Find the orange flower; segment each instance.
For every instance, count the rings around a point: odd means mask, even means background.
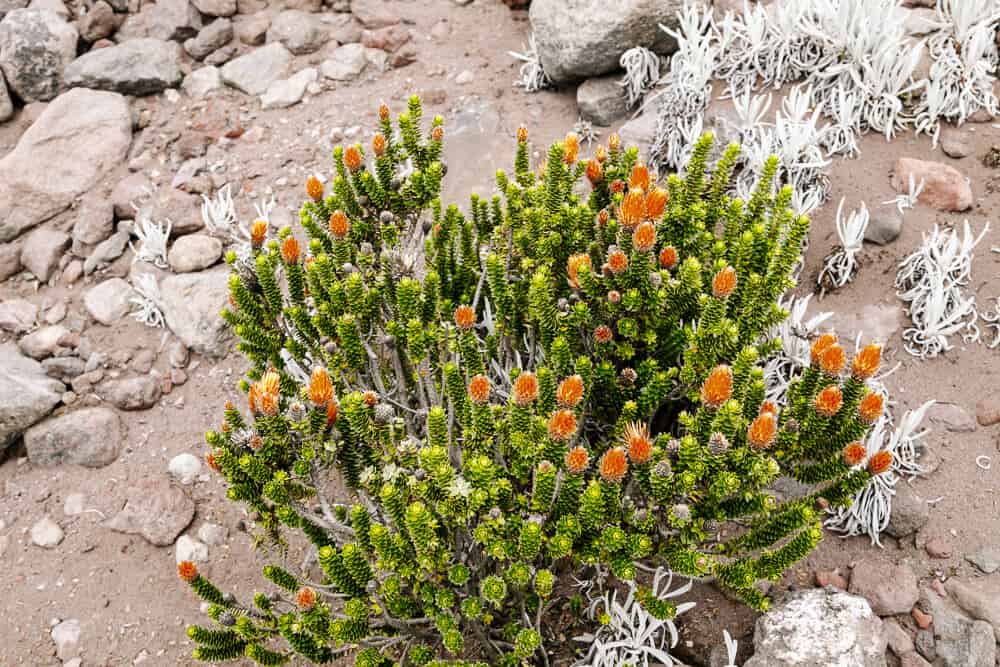
[[[304,611],[308,611],[314,607],[317,599],[316,593],[312,588],[304,587],[299,590],[296,596],[296,602],[299,608]]]
[[[178,575],[185,582],[190,583],[194,581],[199,575],[197,567],[192,561],[184,560],[177,565]]]
[[[823,371],[830,375],[838,375],[843,369],[846,363],[846,356],[844,350],[840,345],[835,343],[823,350],[820,356],[820,365]]]
[[[516,379],[513,386],[513,395],[516,403],[521,407],[525,407],[536,400],[539,394],[539,385],[537,377],[534,373],[526,371],[519,374]]]
[[[380,133],[376,133],[372,140],[372,149],[375,156],[381,156],[384,154],[386,147],[386,140],[384,135]]]
[[[260,247],[263,243],[266,237],[268,229],[268,223],[264,220],[257,219],[253,222],[250,229],[251,241],[254,247]]]
[[[362,167],[363,159],[361,151],[358,145],[353,145],[347,147],[344,151],[343,159],[346,167],[353,173]]]
[[[336,400],[332,400],[326,404],[327,427],[331,426],[337,421],[339,406]]]
[[[308,388],[309,397],[315,406],[319,407],[323,407],[333,399],[334,395],[334,389],[328,372],[325,368],[317,366],[313,369]]]
[[[431,133],[431,137],[433,141],[440,142],[444,139],[444,129],[442,125],[437,125],[432,128]]]
[[[204,458],[207,465],[213,470],[217,472],[221,472],[221,466],[219,465],[213,452],[207,452]]]
[[[626,453],[624,449],[620,447],[615,447],[608,450],[601,458],[599,464],[599,474],[604,481],[611,483],[616,483],[621,482],[628,470],[628,461]]]
[[[712,287],[713,295],[717,298],[726,298],[733,293],[737,285],[737,275],[735,269],[731,266],[726,266],[713,277]]]
[[[319,202],[322,198],[324,193],[324,187],[322,182],[315,175],[311,175],[307,178],[306,185],[306,189],[307,195],[315,201]]]
[[[619,179],[617,179],[611,182],[610,191],[614,194],[620,193],[624,192],[625,188],[625,182]]]
[[[777,415],[778,409],[775,403],[771,401],[766,400],[760,405],[759,413],[763,413],[768,412],[774,415]]]
[[[260,412],[266,416],[273,416],[278,413],[279,405],[279,397],[275,394],[263,394],[260,399]]]
[[[468,387],[468,395],[473,402],[481,405],[486,403],[489,399],[491,390],[491,386],[489,380],[485,376],[480,374],[473,377],[470,381]]]
[[[564,142],[565,149],[564,156],[564,162],[568,165],[575,164],[578,158],[579,150],[579,138],[577,134],[573,132],[571,132],[566,135]]]
[[[645,200],[646,208],[646,215],[647,219],[655,220],[661,217],[669,200],[669,194],[666,189],[659,187],[654,187],[647,195]]]
[[[675,268],[678,262],[678,254],[676,249],[672,246],[668,245],[661,250],[659,254],[659,262],[661,267],[668,270]]]
[[[589,455],[586,449],[581,446],[576,446],[565,455],[564,461],[567,471],[572,474],[577,474],[581,473],[587,469],[589,465]]]
[[[852,374],[856,379],[865,380],[873,376],[879,367],[881,359],[881,346],[877,344],[869,344],[856,354],[852,362]]]
[[[837,338],[835,334],[831,333],[823,333],[812,345],[810,353],[811,357],[811,362],[813,366],[819,366],[822,353],[829,347],[837,343]]]
[[[644,191],[649,191],[651,182],[651,176],[648,168],[643,162],[637,162],[632,168],[628,182],[629,190],[640,189]]]
[[[650,222],[646,221],[638,225],[633,234],[633,245],[636,250],[640,252],[648,252],[653,249],[656,239],[656,233],[654,225]]]
[[[250,386],[248,393],[248,406],[251,412],[255,414],[260,411],[260,400],[263,394],[263,392],[259,383],[255,383]]]
[[[608,146],[610,150],[615,151],[619,150],[621,145],[621,141],[620,136],[616,133],[612,133],[609,137],[608,142]]]
[[[255,451],[259,451],[264,445],[264,441],[262,437],[258,434],[254,434],[249,440],[248,445],[251,449]]]
[[[610,216],[607,209],[603,209],[599,211],[597,218],[598,222],[602,227],[607,224]]]
[[[864,459],[867,453],[866,449],[861,442],[852,442],[845,447],[842,453],[843,460],[846,465],[850,467],[853,467],[860,464]]]
[[[868,469],[871,474],[876,476],[886,472],[890,469],[893,463],[893,454],[888,451],[882,450],[871,456],[868,462]]]
[[[576,406],[582,398],[584,390],[584,385],[582,379],[579,375],[572,375],[561,381],[557,389],[556,395],[559,405],[571,408]]]
[[[751,447],[756,450],[767,449],[773,443],[776,433],[777,428],[775,416],[770,412],[762,412],[751,424],[748,430],[748,441]]]
[[[627,254],[620,250],[616,249],[609,253],[607,261],[607,266],[613,274],[619,274],[627,270],[629,263]]]
[[[646,424],[638,422],[630,422],[625,425],[623,435],[624,443],[630,460],[635,464],[640,465],[649,461],[652,456],[653,445],[650,436],[648,427]]]
[[[520,143],[525,143],[528,139],[528,129],[524,126],[518,126],[516,133],[517,141]]]
[[[834,384],[825,388],[816,395],[815,402],[815,407],[818,413],[827,417],[832,417],[839,411],[843,403],[843,398],[842,393],[839,387]]]
[[[732,397],[733,385],[733,376],[731,368],[726,365],[718,365],[711,372],[704,382],[701,388],[701,398],[703,403],[710,408],[717,409]]]
[[[263,375],[260,382],[263,393],[272,394],[278,394],[280,391],[280,375],[274,370],[268,370]]]
[[[288,264],[292,264],[297,263],[300,257],[301,249],[298,241],[294,236],[289,236],[282,242],[281,251],[282,259]]]
[[[567,261],[567,267],[568,281],[571,287],[575,288],[579,288],[578,276],[580,268],[585,266],[589,271],[592,267],[591,257],[585,253],[578,253],[570,256]]]
[[[873,423],[882,415],[884,407],[884,400],[881,394],[874,393],[869,393],[863,397],[859,404],[858,408],[859,418],[865,423],[869,424]]]
[[[550,419],[548,426],[548,431],[549,435],[553,440],[562,441],[568,440],[576,432],[577,426],[577,420],[575,415],[572,410],[564,409],[554,412]]]
[[[378,396],[374,391],[370,390],[366,390],[362,395],[362,399],[364,404],[368,407],[373,407],[377,404],[378,400]]]
[[[341,210],[335,210],[331,216],[329,223],[329,230],[335,239],[342,239],[350,232],[351,226],[346,214]]]
[[[598,162],[602,163],[606,160],[607,156],[607,151],[603,146],[599,145],[595,151],[595,157]]]
[[[640,224],[645,216],[645,198],[643,190],[640,187],[635,189],[630,189],[623,199],[619,209],[619,220],[623,227],[631,230]]]
[[[454,312],[454,321],[457,327],[463,330],[471,330],[475,324],[476,318],[474,309],[467,305],[459,305]]]
[[[596,159],[593,158],[588,160],[585,173],[592,185],[596,185],[603,180],[603,169],[600,162]]]
[[[613,337],[613,331],[606,325],[602,324],[595,328],[594,333],[595,342],[602,344],[610,342]]]
[[[383,102],[379,107],[378,112],[380,120],[385,121],[389,120],[390,111],[388,106]]]

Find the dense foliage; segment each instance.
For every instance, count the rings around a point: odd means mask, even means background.
[[[710,135],[699,140],[683,177],[672,175],[662,184],[616,136],[583,161],[575,134],[551,146],[544,164],[532,170],[527,130],[518,129],[514,173],[498,172],[492,199],[472,198],[467,214],[440,204],[442,121],[436,117],[425,137],[415,97],[394,128],[384,106],[368,158],[360,145],[335,150],[332,184],[310,178],[300,220],[309,242],[282,228],[274,239],[265,220],[253,223],[250,248],[232,255],[231,308],[224,313],[253,367],[244,383],[246,411],[228,404],[220,431],[208,433],[209,463],[227,478],[230,499],[248,504],[265,536],[280,543],[286,530],[301,531],[315,547],[318,569],[294,573],[276,564],[263,571],[277,591],[243,602],[221,592],[186,562],[179,573],[210,606],[214,628],[189,627],[199,660],[248,658],[276,665],[296,654],[320,663],[351,652],[359,665],[541,664],[558,643],[550,619],[579,603],[567,582],[598,573],[632,581],[644,566],[666,565],[677,573],[713,578],[758,610],[768,606],[758,582],[777,579],[821,540],[819,507],[843,503],[892,461],[878,454],[869,457],[858,442],[883,406],[864,384],[879,366],[879,347],[864,348],[850,365],[833,335],[822,336],[813,346],[813,366],[791,386],[787,406],[764,401],[763,363],[778,347],[768,332],[787,315],[776,303],[788,287],[809,222],[789,211],[790,188],[773,192],[774,159],[749,201],[732,200],[727,192],[740,147],[730,145],[712,168]],[[816,489],[806,497],[777,501],[768,488],[780,476],[792,476]],[[642,602],[652,615],[671,617],[672,602],[648,593]],[[346,485],[350,497],[330,498],[337,478]]]

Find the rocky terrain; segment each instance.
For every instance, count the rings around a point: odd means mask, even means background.
[[[202,204],[230,193],[242,225],[273,197],[272,229],[294,223],[308,174],[329,175],[331,148],[345,141],[366,141],[380,101],[399,111],[412,92],[446,120],[446,201],[464,204],[470,192],[490,193],[493,171],[513,160],[513,130],[525,123],[537,147],[561,136],[582,117],[647,149],[655,126],[655,109],[630,119],[614,73],[619,52],[593,44],[641,43],[666,53],[673,47],[647,18],[652,6],[669,22],[677,5],[629,0],[614,18],[591,19],[531,10],[552,34],[581,34],[550,61],[561,87],[531,95],[513,86],[520,64],[506,53],[522,50],[531,27],[521,3],[490,0],[75,0],[0,0],[0,560],[10,573],[0,584],[0,665],[191,664],[184,626],[198,619],[198,603],[176,579],[175,562],[193,559],[225,588],[248,591],[260,585],[259,568],[275,554],[254,551],[252,518],[225,499],[225,486],[202,464],[204,431],[216,425],[225,400],[243,400],[235,386],[245,365],[217,314],[227,301],[225,250],[235,240],[221,228],[206,227]],[[938,148],[926,138],[865,136],[859,159],[834,162],[831,201],[815,215],[801,293],[807,293],[836,237],[836,201],[867,202],[874,216],[858,275],[850,285],[813,302],[811,310],[834,310],[833,327],[849,340],[861,332],[887,342],[887,356],[900,367],[885,381],[902,411],[931,399],[926,476],[899,484],[884,548],[830,534],[820,549],[777,586],[789,598],[760,620],[707,585],[696,587],[697,608],[682,619],[678,655],[692,665],[723,665],[722,628],[737,637],[750,666],[831,664],[994,667],[1000,635],[1000,349],[961,342],[936,360],[920,361],[902,350],[901,331],[910,323],[892,285],[897,265],[934,225],[992,225],[976,252],[969,289],[985,311],[1000,292],[1000,178],[995,157],[1000,136],[996,118],[945,130]],[[900,217],[892,203],[908,169],[923,169],[933,183],[916,207]],[[720,129],[731,108],[720,101],[708,111]],[[154,223],[170,236],[157,255]]]

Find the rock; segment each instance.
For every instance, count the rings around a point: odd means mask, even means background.
[[[187,0],[158,0],[149,14],[149,23],[148,36],[157,39],[168,41],[182,41],[195,36],[202,27],[203,23],[201,16],[195,7]]]
[[[990,426],[1000,423],[1000,399],[993,397],[986,397],[978,402],[976,408],[976,418],[979,424],[983,426]]]
[[[102,385],[103,397],[121,410],[141,410],[151,408],[161,396],[160,384],[155,377],[147,375],[137,377],[105,381]]]
[[[358,77],[362,72],[367,64],[367,59],[365,53],[365,47],[361,44],[354,43],[341,46],[334,50],[330,58],[322,62],[320,66],[320,71],[325,78],[342,81],[349,81]]]
[[[393,53],[397,51],[410,40],[410,33],[408,29],[401,25],[393,25],[373,30],[366,30],[362,32],[361,42],[365,47],[380,50],[389,53]]]
[[[909,191],[909,179],[912,174],[916,185],[924,180],[924,187],[917,200],[921,203],[945,211],[963,211],[972,207],[973,197],[968,179],[951,166],[936,162],[924,161],[906,157],[897,159],[892,177],[892,185],[898,193],[905,193]]]
[[[0,345],[0,453],[26,429],[39,421],[50,413],[60,401],[65,388],[62,383],[48,377],[39,363],[21,354],[13,344]]]
[[[168,259],[171,269],[178,273],[187,273],[208,268],[217,263],[222,254],[222,244],[220,240],[214,237],[203,234],[193,234],[181,237],[174,242],[169,252]]]
[[[262,12],[252,16],[237,24],[236,29],[236,33],[240,41],[245,44],[253,46],[258,46],[265,43],[267,33],[270,26],[270,16],[266,13]]]
[[[176,481],[184,485],[190,485],[196,480],[202,469],[200,460],[189,453],[182,453],[172,458],[168,465],[168,472]]]
[[[207,97],[211,93],[221,90],[224,86],[219,68],[212,66],[205,66],[193,71],[185,77],[182,87],[185,93],[194,98],[200,99]]]
[[[645,153],[655,140],[657,121],[655,112],[647,111],[623,124],[618,133],[624,146],[635,146],[639,148],[641,153]]]
[[[920,598],[920,604],[933,619],[934,656],[929,656],[925,650],[921,651],[929,660],[938,659],[943,667],[994,667],[996,647],[993,627],[986,621],[973,621],[951,600],[927,588],[922,588]],[[919,640],[916,647],[921,650],[921,645]]]
[[[137,482],[126,491],[126,498],[123,508],[105,525],[112,530],[129,534],[138,534],[154,545],[159,546],[169,546],[190,523],[194,516],[195,504],[181,489],[171,484],[167,477],[146,477]]]
[[[99,0],[91,6],[89,10],[79,21],[79,31],[81,39],[92,43],[111,36],[120,24],[118,16],[110,5],[103,0]]]
[[[90,255],[85,261],[83,267],[84,274],[88,275],[101,266],[110,263],[122,255],[131,238],[128,230],[122,229],[104,241],[98,244]]]
[[[115,217],[120,220],[129,220],[134,219],[138,206],[155,192],[155,186],[144,173],[138,172],[127,175],[116,183],[111,193],[110,199],[112,203]]]
[[[86,497],[81,493],[71,493],[64,499],[63,511],[66,516],[76,516],[83,513],[85,510]]]
[[[919,598],[918,580],[912,569],[905,565],[892,563],[876,558],[867,558],[858,562],[853,568],[849,592],[863,597],[868,600],[873,611],[880,616],[884,616],[909,613]]]
[[[200,175],[207,172],[209,167],[207,159],[201,158],[190,159],[184,162],[177,171],[171,183],[171,187],[177,189],[187,190],[189,185]]]
[[[50,465],[71,464],[94,468],[108,465],[116,460],[122,439],[122,425],[117,413],[107,408],[97,407],[78,410],[48,419],[28,429],[24,436],[28,459],[35,465]]]
[[[210,65],[218,67],[226,63],[235,58],[238,52],[236,45],[232,44],[229,44],[218,49],[205,58],[203,62],[207,65]]]
[[[880,207],[873,210],[864,235],[864,240],[880,245],[884,245],[893,241],[898,237],[902,229],[903,219],[896,208],[888,207]]]
[[[925,542],[925,550],[932,558],[941,559],[947,559],[952,557],[952,547],[948,541],[940,537],[932,537]]]
[[[76,28],[54,12],[42,9],[16,9],[7,13],[0,23],[0,66],[9,89],[24,102],[47,101],[57,97],[63,82],[63,70],[76,56],[78,34]]]
[[[140,374],[145,374],[149,372],[154,364],[156,359],[156,355],[154,350],[146,349],[139,349],[132,359],[131,364],[132,370]]]
[[[900,624],[896,619],[886,619],[883,623],[883,628],[887,638],[888,645],[897,656],[901,656],[913,651],[915,649],[913,641],[909,634]]]
[[[107,239],[114,232],[114,206],[111,200],[106,197],[91,193],[86,193],[82,199],[77,212],[76,220],[72,232],[72,252],[81,257],[87,257],[98,244]]]
[[[535,0],[530,7],[529,16],[541,63],[546,73],[554,83],[561,84],[601,75],[617,70],[621,53],[634,46],[643,46],[661,54],[671,54],[677,47],[675,40],[660,28],[661,24],[676,30],[682,3],[677,0],[621,0],[612,4],[601,0]]]
[[[473,82],[475,80],[475,76],[471,70],[466,69],[459,73],[455,78],[455,83],[459,85],[466,85]]]
[[[14,113],[14,106],[6,85],[2,71],[0,69],[0,123],[3,123],[13,117]]]
[[[16,9],[26,8],[29,4],[28,0],[0,0],[0,20],[8,13]]]
[[[972,432],[976,430],[976,421],[974,417],[961,407],[955,404],[950,403],[936,402],[929,410],[927,415],[930,421],[943,425],[947,431],[960,433],[965,432]]]
[[[71,241],[68,234],[57,230],[40,228],[35,230],[28,234],[23,245],[21,255],[21,263],[23,267],[31,272],[42,283],[47,282],[55,270],[64,251]]]
[[[33,525],[30,532],[32,543],[39,547],[48,548],[53,548],[61,543],[64,538],[64,533],[60,526],[46,516]]]
[[[623,89],[619,82],[619,76],[607,76],[588,79],[578,86],[576,95],[579,112],[582,118],[597,125],[606,127],[627,114],[627,107]]]
[[[128,95],[140,96],[156,93],[180,85],[183,76],[179,66],[179,49],[175,43],[149,38],[141,38],[128,41],[113,47],[90,51],[72,62],[65,70],[66,85],[112,91]]]
[[[204,15],[216,17],[228,17],[234,15],[237,11],[237,4],[236,0],[190,0],[197,10]]]
[[[367,28],[374,29],[394,25],[400,23],[400,17],[391,12],[383,0],[352,0],[350,5],[351,7],[351,12],[358,21]]]
[[[22,338],[18,344],[21,351],[26,355],[37,360],[41,360],[53,355],[59,346],[60,341],[68,332],[67,328],[57,325],[42,328]]]
[[[757,620],[754,636],[755,653],[751,659],[744,663],[744,667],[811,667],[839,665],[845,667],[886,667],[885,654],[887,642],[881,622],[864,599],[831,589],[810,589],[792,593],[781,603]]]
[[[204,562],[208,560],[209,552],[207,545],[186,535],[182,535],[177,540],[175,550],[176,563],[184,561],[199,562]]]
[[[842,575],[839,570],[829,571],[815,571],[815,582],[818,587],[823,588],[830,586],[843,591],[847,591],[848,587],[848,580]]]
[[[79,651],[79,642],[81,631],[80,622],[76,619],[68,619],[60,622],[53,627],[51,631],[51,637],[56,647],[56,654],[60,660],[67,661],[77,656]]]
[[[288,79],[275,81],[269,86],[267,91],[261,96],[262,109],[285,108],[297,104],[305,94],[307,87],[318,79],[318,71],[314,68],[308,68],[302,70]]]
[[[363,30],[359,22],[348,14],[341,14],[334,17],[332,17],[328,25],[331,40],[343,45],[360,42]]]
[[[79,358],[66,356],[68,357],[55,357],[43,360],[42,365],[47,375],[64,382],[72,380],[85,372],[85,361]]]
[[[0,243],[0,282],[21,271],[20,255],[21,251],[21,243],[9,242],[4,243]]]
[[[945,584],[945,588],[960,607],[974,619],[989,623],[995,634],[996,640],[1000,643],[1000,576],[988,576],[969,580],[951,578]]]
[[[292,54],[301,55],[314,52],[321,48],[329,39],[323,27],[314,15],[298,10],[286,10],[279,13],[271,22],[266,38],[269,43],[278,42],[285,46]]]
[[[229,19],[224,18],[215,20],[200,31],[197,36],[184,42],[184,50],[194,58],[200,60],[232,41],[234,33],[232,23]]]
[[[89,190],[105,175],[124,161],[131,138],[131,113],[124,97],[114,93],[75,89],[62,94],[48,105],[39,117],[21,137],[16,147],[0,160],[0,244],[16,237],[24,231],[68,208],[79,195]],[[53,165],[59,165],[58,178],[53,178]]]
[[[17,334],[21,334],[31,330],[35,325],[38,314],[38,307],[24,299],[11,299],[0,302],[0,330]]]
[[[984,546],[971,553],[966,555],[965,559],[985,574],[991,574],[1000,569],[1000,549],[992,546]]]
[[[219,546],[225,543],[228,536],[228,531],[224,526],[214,523],[206,522],[201,525],[198,531],[198,539],[207,544],[213,546]]]
[[[892,506],[889,522],[886,528],[886,532],[893,537],[899,539],[916,533],[924,527],[929,519],[929,508],[925,500],[917,494],[909,483],[904,482],[896,485],[896,493],[892,500]]]
[[[185,346],[198,353],[216,357],[225,356],[229,350],[229,328],[217,313],[227,305],[229,296],[228,281],[228,270],[224,269],[168,277],[161,284],[161,306],[167,325]]]
[[[973,135],[965,129],[954,127],[946,124],[942,126],[940,137],[940,145],[942,150],[947,156],[957,159],[963,158],[973,153]]]
[[[274,42],[228,62],[221,69],[222,78],[223,82],[249,95],[259,95],[265,92],[271,84],[282,76],[287,68],[293,56],[281,43]]]
[[[911,616],[920,630],[927,630],[931,625],[933,621],[933,617],[925,613],[918,606],[911,610]],[[919,645],[919,641],[921,638],[920,633],[918,632],[915,640]]]
[[[187,366],[189,359],[189,352],[186,346],[179,341],[175,340],[170,343],[167,348],[167,356],[170,366],[175,369],[181,369]]]
[[[84,306],[90,315],[98,322],[107,326],[112,326],[120,320],[128,313],[132,306],[130,299],[134,297],[135,293],[129,284],[121,278],[111,278],[89,289],[84,296]]]
[[[932,667],[932,665],[925,660],[921,655],[914,651],[900,655],[900,667]]]
[[[386,72],[390,68],[389,55],[387,52],[377,49],[365,47],[365,51],[366,59],[369,66],[380,72]]]

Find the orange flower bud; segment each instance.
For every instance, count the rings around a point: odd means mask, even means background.
[[[564,161],[567,165],[571,165],[575,164],[578,158],[579,150],[579,138],[577,134],[573,132],[571,132],[566,135],[564,142]]]
[[[437,125],[432,128],[431,133],[431,137],[434,141],[439,142],[443,141],[444,135],[444,129],[442,125]]]
[[[655,187],[646,195],[646,215],[647,219],[655,220],[662,217],[669,199],[669,194],[667,190],[660,187]]]
[[[528,139],[528,129],[524,126],[518,126],[516,133],[517,141],[520,143],[525,143]]]
[[[294,236],[289,236],[282,242],[281,251],[282,258],[286,264],[293,264],[299,261],[301,249],[298,241]]]
[[[763,413],[768,412],[774,415],[778,415],[778,409],[775,403],[771,401],[766,400],[760,405],[759,413]]]
[[[615,179],[610,185],[610,189],[613,194],[621,193],[625,191],[625,182],[619,179]]]
[[[616,133],[612,133],[609,137],[608,142],[608,146],[610,150],[614,151],[618,151],[621,146],[621,141],[620,136]]]
[[[534,401],[538,398],[539,390],[539,385],[537,377],[534,373],[526,371],[519,374],[516,379],[513,386],[513,396],[518,406],[525,407]]]
[[[884,400],[881,394],[874,393],[869,393],[863,397],[859,404],[858,408],[859,418],[865,423],[870,424],[875,422],[882,415],[884,407]]]
[[[316,592],[312,588],[304,587],[299,590],[296,596],[296,602],[299,608],[304,611],[307,611],[311,609],[315,606],[317,598]]]
[[[826,417],[832,417],[839,411],[843,403],[843,398],[842,393],[839,387],[834,384],[825,388],[817,394],[815,401],[815,408],[818,413]]]
[[[570,256],[567,261],[567,269],[568,281],[571,287],[575,288],[579,288],[578,275],[581,267],[586,267],[589,271],[592,267],[591,257],[585,253],[578,253]]]
[[[873,475],[879,475],[889,471],[892,466],[894,459],[893,454],[887,450],[882,450],[871,456],[868,462],[868,470]]]
[[[640,252],[648,252],[652,250],[655,245],[656,239],[656,231],[654,225],[648,221],[644,221],[638,225],[633,233],[633,247]]]
[[[832,344],[820,353],[820,366],[825,373],[835,376],[839,374],[843,369],[846,363],[846,355],[842,347],[838,344]]]
[[[352,172],[358,171],[363,163],[363,157],[359,146],[355,145],[351,145],[346,148],[343,155],[344,165]]]
[[[453,317],[457,327],[463,330],[471,330],[475,324],[476,318],[475,312],[472,307],[465,305],[460,305],[455,309]]]
[[[837,338],[835,334],[831,333],[823,333],[812,345],[810,353],[812,366],[819,366],[822,353],[829,347],[837,343]]]
[[[630,422],[625,425],[623,436],[624,444],[629,458],[634,464],[639,465],[646,463],[652,458],[653,446],[647,425],[639,422]]]
[[[549,421],[548,428],[549,436],[554,440],[559,441],[563,441],[567,440],[576,433],[577,425],[577,418],[572,410],[564,409],[553,413]]]
[[[480,374],[473,377],[470,381],[468,387],[468,395],[473,402],[480,405],[485,404],[489,400],[491,389],[490,381],[485,376]]]
[[[250,229],[251,241],[254,247],[260,247],[263,243],[266,237],[268,229],[268,223],[264,220],[257,219],[252,223]]]
[[[329,232],[337,239],[343,239],[350,232],[351,226],[346,214],[341,210],[335,210],[331,216],[329,223]]]
[[[204,458],[206,463],[210,468],[216,472],[221,472],[221,466],[219,465],[213,452],[207,452]]]
[[[262,392],[268,394],[278,394],[280,391],[280,375],[274,370],[268,370],[263,375],[260,381]]]
[[[619,274],[627,270],[629,264],[629,260],[627,254],[620,250],[616,249],[609,253],[607,260],[607,265],[613,274]]]
[[[599,145],[595,151],[595,158],[598,162],[602,163],[606,160],[607,156],[607,151],[603,146]]]
[[[607,224],[609,220],[610,215],[607,209],[603,209],[599,211],[597,218],[599,225],[603,226]]]
[[[880,365],[881,359],[881,346],[877,344],[869,344],[856,354],[852,362],[852,374],[856,379],[865,380],[872,377],[877,371]]]
[[[178,575],[184,582],[191,583],[199,576],[198,567],[191,561],[186,560],[180,562],[177,566]]]
[[[312,372],[308,388],[308,396],[315,406],[320,407],[326,406],[334,397],[334,390],[332,382],[328,372],[325,368],[317,366]]]
[[[326,404],[327,427],[329,427],[336,423],[338,416],[339,406],[336,400],[332,400]]]
[[[626,453],[624,449],[620,447],[615,447],[606,451],[600,460],[599,465],[599,474],[604,481],[611,483],[616,483],[621,482],[628,470],[628,461]]]
[[[587,162],[586,171],[586,175],[591,184],[595,186],[603,180],[603,170],[600,162],[592,158]]]
[[[312,199],[317,202],[323,198],[324,190],[323,183],[315,175],[311,175],[307,178],[306,185],[306,191],[308,196]]]
[[[659,262],[661,267],[668,270],[671,270],[676,267],[679,260],[677,250],[672,246],[668,245],[661,250],[659,254]]]
[[[645,197],[642,189],[636,188],[628,191],[624,197],[619,208],[619,221],[624,228],[628,229],[633,229],[640,224],[645,216]]]
[[[390,115],[390,111],[388,106],[383,102],[379,107],[378,112],[380,120],[384,122],[388,120]]]
[[[578,474],[583,472],[589,467],[589,455],[586,449],[581,446],[576,446],[565,455],[564,461],[567,471],[572,474]]]
[[[648,168],[643,162],[637,162],[633,167],[628,182],[629,190],[640,189],[644,191],[649,191],[651,183],[651,176]]]
[[[767,449],[773,443],[777,430],[777,426],[775,416],[770,412],[762,412],[751,424],[748,430],[748,441],[752,449],[758,450]]]
[[[378,396],[374,391],[370,390],[366,390],[362,395],[362,400],[365,405],[370,408],[374,407],[378,401]]]
[[[867,454],[866,448],[859,442],[852,442],[845,447],[842,453],[844,464],[850,467],[853,467],[860,464],[864,459]]]
[[[557,389],[556,395],[559,405],[571,408],[576,406],[582,398],[584,391],[584,385],[582,379],[579,375],[572,375],[561,381]]]
[[[732,294],[737,285],[737,275],[735,270],[732,266],[727,266],[716,274],[713,278],[712,286],[713,296],[722,299],[726,298]]]
[[[384,135],[380,133],[376,133],[373,138],[372,143],[372,149],[375,156],[381,156],[384,154],[386,147],[386,139]]]
[[[594,333],[595,341],[600,344],[609,343],[613,337],[613,333],[610,327],[602,324],[595,328]]]
[[[276,415],[279,409],[279,398],[277,394],[263,394],[260,398],[259,408],[261,413],[266,416],[272,416]]]
[[[701,400],[709,408],[716,409],[720,407],[731,398],[733,387],[733,376],[731,368],[726,365],[718,365],[711,372],[704,382],[701,388]]]

